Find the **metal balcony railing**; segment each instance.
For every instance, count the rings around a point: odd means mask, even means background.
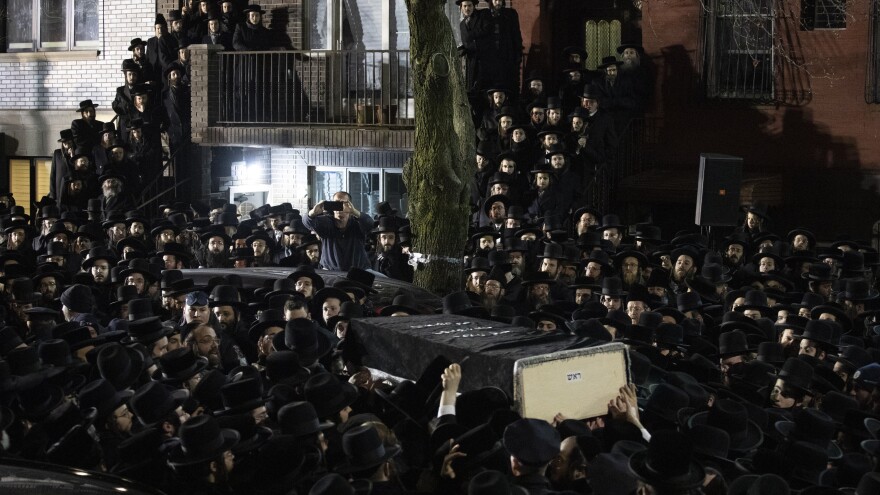
[[[412,126],[414,122],[414,108],[409,51],[385,50],[225,52],[218,53],[219,61],[218,125],[313,125]]]

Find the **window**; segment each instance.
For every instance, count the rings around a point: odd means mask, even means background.
[[[846,0],[802,0],[801,7],[801,22],[803,30],[826,29],[845,29],[847,20],[846,9]]]
[[[10,52],[33,51],[59,51],[93,49],[99,46],[99,7],[98,0],[7,0],[6,20],[6,50]]]
[[[769,100],[773,99],[774,70],[775,8],[772,0],[711,0],[704,14],[705,24],[703,49],[704,61],[704,83],[708,98],[732,99]]]
[[[52,159],[48,157],[10,157],[8,163],[9,191],[12,192],[18,205],[24,205],[26,209],[42,198],[49,194],[49,185]]]
[[[314,203],[326,200],[332,200],[333,194],[339,191],[348,191],[351,195],[353,205],[359,210],[372,216],[376,214],[376,204],[382,201],[386,201],[404,217],[406,213],[407,196],[402,177],[402,169],[350,168],[343,168],[315,167],[313,171],[314,180],[310,181],[311,187],[310,196]]]
[[[868,103],[880,103],[880,0],[872,0],[870,16],[870,24],[866,81],[865,98]]]
[[[586,68],[590,70],[595,70],[601,64],[604,57],[613,56],[617,56],[616,49],[621,43],[621,24],[619,20],[588,20],[585,25],[585,36],[586,44],[585,49],[588,54],[586,64]]]

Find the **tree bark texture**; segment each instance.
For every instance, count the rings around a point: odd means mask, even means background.
[[[459,289],[461,278],[461,253],[466,240],[469,211],[470,163],[474,158],[474,133],[461,65],[456,49],[450,23],[443,11],[444,0],[406,0],[411,36],[410,44],[415,108],[414,154],[404,168],[403,176],[409,196],[409,212],[414,235],[413,251],[431,256],[430,261],[415,272],[415,284],[439,295]]]

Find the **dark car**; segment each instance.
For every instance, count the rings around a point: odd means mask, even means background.
[[[32,495],[71,493],[95,495],[124,493],[130,495],[160,495],[164,493],[152,487],[130,481],[108,474],[82,470],[59,465],[35,462],[16,459],[5,458],[0,461],[0,493],[8,493],[22,495]]]
[[[267,286],[271,287],[272,281],[287,277],[296,270],[295,268],[277,267],[256,267],[252,268],[220,269],[207,268],[182,270],[185,277],[192,278],[196,285],[206,285],[209,280],[214,277],[236,274],[242,278],[244,287],[248,289],[255,289]],[[369,299],[377,310],[392,303],[393,299],[400,289],[411,292],[422,310],[431,311],[442,306],[442,300],[435,295],[410,283],[390,278],[377,274],[372,286],[378,293],[369,295]],[[323,278],[326,286],[330,286],[335,282],[346,277],[346,272],[337,271],[317,270],[318,274]]]

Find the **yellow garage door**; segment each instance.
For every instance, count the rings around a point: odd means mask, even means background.
[[[49,189],[51,166],[51,159],[44,157],[9,158],[9,167],[10,190],[13,194],[17,205],[23,205],[26,209],[31,209],[33,204],[41,198],[49,193]]]

